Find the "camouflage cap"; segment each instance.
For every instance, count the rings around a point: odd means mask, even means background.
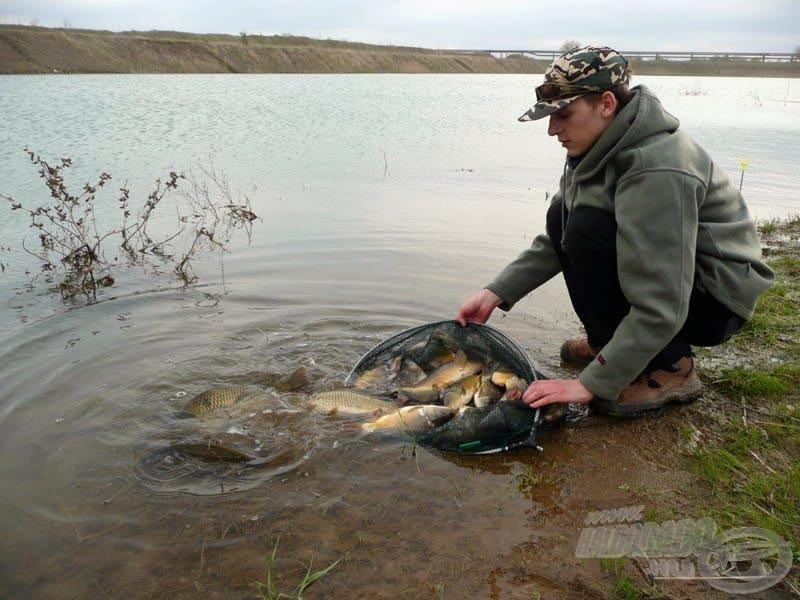
[[[533,107],[520,117],[518,121],[528,121],[540,119],[553,113],[585,94],[609,90],[622,83],[629,83],[630,78],[627,60],[615,50],[605,47],[586,46],[568,51],[553,61],[544,74],[544,83],[536,88],[536,97],[537,101]]]

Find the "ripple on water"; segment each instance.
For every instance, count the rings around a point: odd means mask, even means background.
[[[150,490],[163,494],[217,495],[251,489],[267,481],[297,470],[309,460],[323,437],[322,430],[335,424],[321,420],[308,411],[299,409],[271,394],[265,392],[257,402],[250,400],[245,405],[203,417],[177,419],[162,433],[154,435],[134,451],[133,474],[138,481]]]

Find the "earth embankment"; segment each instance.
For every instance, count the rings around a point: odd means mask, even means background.
[[[547,63],[513,55],[499,60],[490,54],[464,54],[408,47],[380,46],[288,36],[212,35],[199,35],[174,32],[123,32],[53,29],[19,26],[0,26],[0,73],[9,74],[35,73],[542,73]]]
[[[0,74],[101,73],[543,73],[550,62],[512,53],[499,57],[488,52],[461,52],[410,47],[377,45],[291,36],[232,35],[153,31],[145,32],[130,31],[126,32],[50,28],[16,25],[0,25]],[[633,73],[641,75],[800,77],[800,62],[769,62],[721,59],[713,60],[630,60]]]

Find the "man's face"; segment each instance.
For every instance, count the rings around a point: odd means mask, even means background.
[[[571,157],[583,156],[592,147],[613,120],[614,113],[612,108],[610,115],[604,102],[596,103],[591,102],[581,97],[549,116],[548,136],[556,136],[561,145],[567,150],[567,155]]]

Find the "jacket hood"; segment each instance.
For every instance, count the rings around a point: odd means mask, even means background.
[[[658,98],[643,84],[631,89],[634,95],[630,102],[623,108],[576,168],[574,176],[576,182],[592,177],[603,168],[614,155],[627,147],[636,145],[642,140],[655,134],[674,131],[679,128],[680,121],[664,109]]]

